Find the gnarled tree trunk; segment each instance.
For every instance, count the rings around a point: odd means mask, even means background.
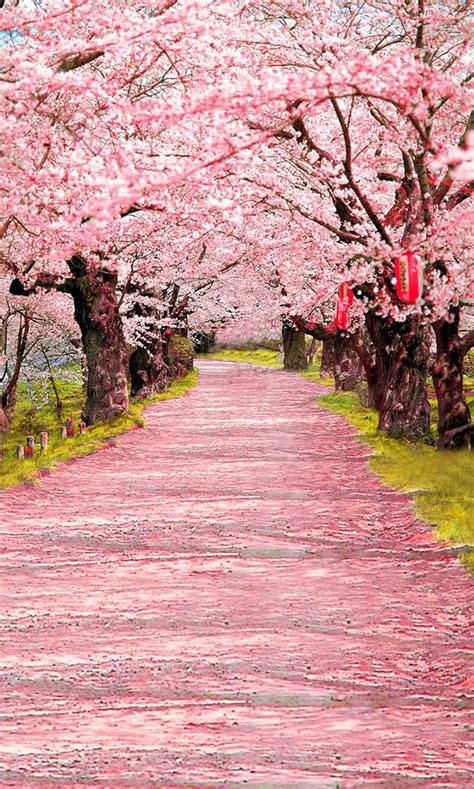
[[[433,381],[438,403],[438,418],[439,448],[463,448],[469,446],[470,434],[468,430],[460,430],[469,425],[471,418],[470,411],[464,396],[463,383],[463,364],[464,352],[461,339],[459,335],[459,324],[460,316],[458,307],[452,307],[450,311],[450,320],[438,320],[433,325],[437,345],[436,359],[432,373]]]
[[[165,391],[169,385],[169,369],[164,360],[162,352],[162,347],[161,338],[149,347],[140,347],[134,350],[130,357],[129,364],[131,387],[131,395],[142,399],[151,397],[158,392]]]
[[[86,402],[82,416],[87,425],[99,421],[107,421],[126,412],[129,404],[127,381],[127,353],[123,329],[116,296],[116,276],[104,270],[91,271],[83,257],[75,256],[68,263],[74,278],[68,280],[64,287],[73,297],[76,319],[81,331],[83,347],[87,362]]]
[[[368,331],[375,350],[375,358],[367,376],[372,400],[379,413],[378,430],[392,437],[420,440],[427,437],[430,432],[430,408],[428,399],[427,382],[429,363],[429,329],[422,325],[418,317],[412,316],[402,323],[394,323],[369,313],[366,319]]]
[[[283,365],[285,370],[302,370],[307,368],[307,363],[305,339],[305,333],[296,328],[290,321],[284,321],[282,328],[283,349],[284,355]]]
[[[334,337],[333,372],[335,380],[335,388],[339,391],[348,391],[353,390],[356,384],[363,376],[364,370],[361,362],[354,350],[350,337],[345,337],[339,333]]]
[[[334,377],[335,355],[335,337],[331,337],[322,341],[322,350],[320,372],[321,377]]]

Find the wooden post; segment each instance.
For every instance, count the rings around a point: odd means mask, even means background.
[[[34,455],[35,445],[35,440],[33,435],[28,435],[26,438],[26,445],[25,450],[24,452],[25,456],[31,457]]]
[[[74,418],[67,418],[66,421],[66,431],[67,437],[74,437],[75,433],[75,431]]]
[[[61,439],[66,439],[67,437],[67,431],[65,426],[61,426],[60,431],[60,435]]]
[[[86,431],[86,423],[83,421],[81,421],[79,428],[81,436],[82,435],[84,435]]]
[[[19,444],[17,445],[16,446],[16,454],[17,460],[24,460],[25,454],[23,445]]]
[[[40,444],[41,452],[44,453],[47,451],[48,445],[48,433],[46,432],[41,432],[40,437]]]

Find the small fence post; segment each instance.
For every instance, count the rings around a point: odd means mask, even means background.
[[[45,431],[40,433],[40,448],[42,453],[46,453],[48,446],[48,432]]]
[[[17,460],[21,461],[24,460],[25,454],[23,445],[19,444],[17,445],[16,446],[16,454]]]
[[[67,437],[74,437],[75,433],[75,427],[74,418],[67,418],[66,421],[66,433]]]

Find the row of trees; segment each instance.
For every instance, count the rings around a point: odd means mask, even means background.
[[[474,115],[469,113],[472,75],[469,70],[470,18],[469,5],[452,0],[395,0],[388,2],[285,0],[230,3],[189,0],[82,2],[62,0],[37,5],[4,3],[0,15],[3,45],[0,51],[2,140],[0,258],[6,301],[24,316],[53,298],[61,317],[53,326],[73,326],[72,335],[82,347],[87,379],[86,422],[110,418],[128,408],[128,379],[134,394],[150,394],[168,384],[168,330],[215,328],[240,314],[252,325],[281,319],[287,346],[297,347],[299,331],[323,339],[347,381],[360,365],[366,374],[371,401],[380,414],[379,428],[391,435],[420,439],[429,433],[428,375],[432,372],[439,406],[439,432],[443,446],[467,446],[472,429],[463,389],[463,358],[474,343],[474,332],[461,332],[462,310],[474,300],[470,211]],[[409,304],[400,298],[395,282],[395,259],[406,251],[418,253],[424,294]],[[354,297],[346,332],[335,328],[334,313],[339,284],[350,283]],[[429,347],[434,341],[436,358],[432,365]],[[19,337],[25,330],[25,317],[18,324]]]

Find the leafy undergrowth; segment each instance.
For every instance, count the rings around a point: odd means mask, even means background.
[[[363,441],[376,451],[370,460],[371,468],[386,484],[409,494],[414,498],[419,517],[436,528],[436,534],[440,539],[453,542],[459,546],[474,547],[474,497],[472,483],[474,476],[474,453],[468,450],[440,453],[435,447],[423,444],[414,444],[377,435],[377,415],[375,411],[362,407],[354,393],[333,393],[319,398],[318,402],[324,407],[343,416],[359,430]],[[474,570],[474,550],[467,550],[462,553],[462,560]]]
[[[164,400],[172,399],[183,395],[198,383],[198,371],[192,371],[183,378],[173,382],[168,390],[146,400],[132,401],[129,412],[107,423],[98,423],[87,429],[85,434],[62,440],[60,436],[61,421],[58,416],[51,392],[43,405],[39,408],[28,398],[24,386],[20,390],[15,417],[3,448],[4,457],[0,467],[0,488],[8,488],[34,479],[42,470],[53,469],[57,463],[76,457],[89,454],[107,445],[109,439],[135,428],[145,426],[146,422],[142,412],[148,405]],[[74,417],[78,426],[83,400],[82,386],[78,383],[68,382],[58,380],[57,385],[63,407],[63,417]],[[15,444],[24,443],[26,434],[34,434],[38,443],[40,431],[49,431],[49,446],[45,455],[39,454],[39,444],[37,444],[35,457],[18,462],[15,455]]]

